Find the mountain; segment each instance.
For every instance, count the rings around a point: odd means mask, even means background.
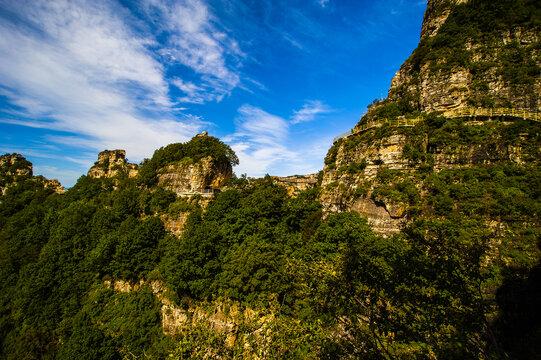
[[[230,147],[205,132],[184,143],[165,145],[140,164],[129,163],[124,150],[105,150],[98,155],[98,161],[66,192],[57,182],[34,176],[31,164],[20,154],[5,154],[0,159],[0,359],[241,359],[535,359],[541,352],[541,313],[539,308],[541,264],[541,125],[539,115],[539,42],[541,7],[538,1],[483,0],[457,1],[429,0],[418,47],[395,75],[387,98],[375,101],[354,129],[336,138],[325,159],[325,167],[318,175],[255,178],[237,177],[231,171],[239,159]]]
[[[387,98],[374,102],[349,136],[336,139],[325,160],[322,185],[324,190],[321,200],[328,211],[355,210],[367,216],[378,232],[388,235],[397,232],[421,210],[427,210],[424,194],[430,194],[429,184],[422,184],[423,172],[448,170],[488,164],[500,164],[508,162],[522,165],[537,166],[539,159],[539,140],[537,135],[541,105],[541,54],[539,46],[540,20],[541,16],[538,1],[429,1],[422,27],[420,45],[401,67],[394,78]],[[387,173],[392,173],[393,180],[389,180]]]

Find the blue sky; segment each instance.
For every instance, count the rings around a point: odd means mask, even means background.
[[[93,164],[99,151],[106,149],[126,149],[129,161],[136,162],[151,156],[154,150],[169,143],[184,142],[203,130],[229,144],[241,159],[234,171],[238,174],[246,173],[250,176],[307,174],[323,169],[323,159],[335,136],[352,128],[374,98],[385,97],[393,75],[417,45],[426,1],[420,0],[141,0],[0,0],[0,153],[19,152],[34,163],[34,173],[58,179],[68,188]]]

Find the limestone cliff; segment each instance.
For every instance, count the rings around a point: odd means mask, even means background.
[[[65,190],[57,179],[48,180],[42,176],[33,176],[33,165],[24,156],[14,153],[12,154],[7,154],[0,156],[0,195],[4,195],[9,187],[16,185],[19,181],[30,180],[40,182],[44,187],[52,190],[58,193],[64,193]]]
[[[541,109],[541,47],[539,42],[541,9],[531,2],[520,0],[514,2],[428,0],[419,46],[400,68],[393,80],[387,99],[374,102],[356,127],[352,135],[338,140],[328,152],[323,173],[321,200],[327,212],[354,210],[366,216],[377,232],[388,235],[396,232],[412,218],[424,213],[429,217],[434,212],[421,200],[429,190],[431,172],[507,162],[524,165],[540,164],[540,151],[538,115],[530,120],[522,120],[515,117],[495,116],[440,118],[433,112],[466,109],[502,107],[531,110],[534,114]],[[422,119],[414,126],[408,127],[381,123],[384,119],[399,119],[406,118]],[[370,128],[371,121],[380,124]]]
[[[138,168],[137,164],[127,162],[125,150],[106,150],[99,153],[98,160],[88,171],[88,176],[96,178],[111,178],[117,176],[122,173],[125,173],[128,177],[133,178],[138,175]]]
[[[539,137],[536,132],[539,128],[534,121],[529,129],[521,127],[521,122],[490,120],[477,123],[464,123],[457,120],[455,125],[449,124],[448,128],[432,129],[426,124],[421,124],[414,128],[375,128],[338,141],[328,153],[323,173],[321,201],[328,212],[354,210],[366,216],[377,232],[387,235],[397,232],[407,223],[410,216],[422,210],[415,207],[415,198],[420,198],[425,191],[423,179],[431,172],[507,162],[518,164],[531,163],[539,163],[541,159],[540,154]],[[512,141],[507,139],[513,135]]]
[[[520,1],[503,5],[498,2],[429,0],[421,32],[421,41],[418,47],[394,76],[387,101],[400,103],[401,111],[415,110],[422,111],[443,111],[468,107],[510,107],[537,110],[541,109],[541,83],[539,79],[541,68],[541,56],[539,38],[539,26],[535,24],[539,9],[532,8],[529,15],[516,15],[529,12]]]
[[[275,183],[286,188],[289,195],[295,196],[301,192],[315,187],[317,183],[318,179],[317,174],[311,174],[309,175],[295,175],[287,177],[283,177],[273,176],[272,178]]]
[[[157,171],[158,185],[164,189],[173,191],[180,195],[199,193],[211,193],[212,190],[219,189],[232,178],[232,168],[230,164],[226,163],[218,163],[213,157],[208,156],[194,163],[190,161],[183,162],[183,161],[165,166]]]
[[[456,5],[468,2],[468,0],[428,0],[421,31],[421,40],[436,35],[441,26],[445,23],[454,5]]]

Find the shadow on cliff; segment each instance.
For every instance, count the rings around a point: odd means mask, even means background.
[[[494,328],[497,339],[504,353],[504,358],[515,359],[541,359],[541,259],[536,266],[530,269],[518,268],[509,269],[502,286],[498,290],[496,296],[501,315],[496,319]],[[538,245],[541,249],[541,240]]]

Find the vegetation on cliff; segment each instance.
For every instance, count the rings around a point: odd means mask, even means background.
[[[211,136],[196,136],[186,143],[180,143],[170,144],[155,151],[151,159],[146,159],[141,165],[139,176],[139,183],[147,186],[154,185],[157,181],[157,170],[173,163],[182,162],[186,164],[193,164],[208,156],[212,157],[217,164],[227,164],[231,166],[238,165],[238,158],[231,148],[216,138]]]
[[[156,357],[197,358],[209,353],[235,358],[264,354],[263,358],[336,358],[352,356],[382,358],[476,358],[505,357],[505,352],[532,355],[536,337],[506,339],[510,325],[520,328],[526,317],[527,305],[539,257],[539,229],[535,222],[541,210],[538,167],[498,164],[422,174],[429,194],[414,201],[424,201],[421,213],[403,232],[387,239],[376,234],[358,213],[343,212],[324,219],[316,188],[292,198],[269,178],[252,181],[219,194],[204,210],[163,190],[149,192],[127,177],[95,179],[84,175],[66,194],[59,195],[30,180],[21,181],[0,199],[1,314],[2,358],[95,358]],[[272,330],[259,338],[248,352],[242,336],[231,345],[217,331],[203,325],[188,327],[175,336],[166,336],[162,329],[161,304],[148,285],[153,279],[164,283],[169,290],[168,300],[180,307],[226,300],[272,315]],[[181,209],[191,211],[182,236],[178,238],[166,233],[159,214]],[[139,290],[126,293],[116,291],[105,284],[117,280],[143,284]],[[510,290],[521,291],[523,308],[510,310],[513,294]],[[380,174],[380,181],[392,185],[399,173]],[[255,324],[240,322],[239,333],[253,331]],[[486,217],[502,219],[496,229],[486,222]],[[396,191],[412,191],[405,187],[396,187]]]
[[[328,152],[320,181],[322,186],[291,195],[270,177],[255,180],[244,177],[231,181],[227,189],[205,202],[200,195],[187,199],[157,186],[159,170],[171,164],[192,165],[210,156],[217,164],[236,165],[239,160],[230,148],[216,138],[200,135],[185,143],[167,145],[143,162],[137,178],[120,171],[108,177],[82,176],[70,190],[60,195],[32,177],[30,164],[23,158],[0,163],[0,179],[6,190],[0,197],[0,359],[131,359],[142,358],[323,359],[358,358],[381,359],[532,359],[541,353],[541,319],[538,305],[541,250],[541,152],[541,124],[531,121],[502,118],[447,118],[434,111],[413,127],[378,126],[337,141]],[[530,60],[539,44],[507,44],[497,65],[473,61],[474,53],[483,54],[502,31],[522,29],[539,31],[539,2],[529,0],[509,1],[472,0],[453,7],[446,22],[434,36],[424,38],[406,65],[410,83],[394,89],[386,101],[373,103],[369,117],[420,116],[419,94],[406,87],[419,80],[417,74],[429,62],[432,79],[457,66],[482,79],[494,68],[507,84],[529,90],[539,78],[539,66]],[[382,236],[362,213],[369,205],[384,212],[390,220],[402,219],[401,227]],[[181,213],[187,217],[179,237],[167,232],[164,221]],[[482,96],[491,86],[474,81],[476,88]]]
[[[472,0],[453,6],[448,2],[442,2],[440,10],[430,14],[430,18],[437,18],[448,10],[448,15],[435,34],[423,37],[411,56],[402,66],[389,92],[389,97],[376,103],[368,117],[390,117],[403,115],[416,111],[442,110],[447,107],[465,106],[474,107],[510,107],[539,109],[540,103],[539,93],[540,53],[541,6],[534,0]]]

